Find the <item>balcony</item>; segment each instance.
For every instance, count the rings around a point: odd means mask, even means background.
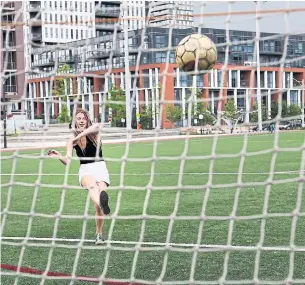
[[[40,33],[33,33],[31,36],[31,40],[36,42],[37,41],[41,41],[42,39],[42,34]]]
[[[175,5],[174,7],[174,4],[160,4],[156,3],[155,6],[151,8],[151,13],[162,10],[170,10],[170,11],[174,9]]]
[[[283,51],[279,49],[261,49],[260,52],[260,54],[271,55],[282,55]]]
[[[119,49],[113,50],[113,49],[109,50],[111,49],[107,50],[99,51],[92,51],[88,53],[88,55],[87,59],[102,59],[109,58],[111,50],[112,51],[113,51],[113,56],[116,56],[121,54]]]
[[[121,1],[114,1],[108,0],[110,1],[95,1],[96,3],[101,2],[101,3],[106,2],[108,4],[120,5],[121,3]]]
[[[7,3],[4,3],[2,9],[3,12],[9,12],[14,10],[15,9],[14,4],[14,2],[12,1],[7,1]]]
[[[105,22],[105,19],[100,19],[96,18],[95,21],[95,26],[96,30],[109,31],[115,31],[113,30],[117,29],[117,31],[121,31],[121,29],[119,25],[117,24],[118,20],[119,20],[118,18],[117,21],[115,21],[113,20],[110,24],[109,22]]]
[[[4,62],[3,69],[6,71],[16,70],[16,62]]]
[[[73,56],[63,56],[59,57],[59,60],[58,58],[59,63],[72,63],[79,62],[80,60],[80,56],[75,55]]]
[[[30,12],[39,12],[41,9],[41,4],[39,3],[35,4],[31,4],[27,6],[27,10]]]
[[[10,41],[6,42],[4,38],[3,45],[3,50],[7,51],[8,50],[16,50],[16,46],[15,41]]]
[[[42,26],[41,15],[38,16],[33,18],[28,21],[29,26],[41,26],[41,24]]]
[[[107,8],[103,7],[99,8],[98,5],[95,9],[95,15],[98,16],[106,18],[108,17],[113,18],[119,18],[120,16],[120,8]]]
[[[14,21],[6,18],[7,19],[2,19],[2,24],[1,29],[4,30],[15,30],[15,25]]]
[[[17,95],[17,86],[15,85],[4,85],[4,92],[7,97],[13,96]]]
[[[55,64],[55,62],[53,58],[52,57],[50,58],[36,60],[33,62],[32,62],[31,66],[32,68],[43,67],[53,67]]]

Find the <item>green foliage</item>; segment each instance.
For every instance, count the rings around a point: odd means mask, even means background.
[[[227,101],[227,103],[224,108],[224,116],[228,119],[233,120],[237,119],[238,112],[233,99],[231,99]]]
[[[300,115],[302,112],[300,107],[296,104],[292,104],[288,106],[286,101],[282,101],[282,107],[281,116],[282,118],[287,117]],[[278,102],[272,102],[271,107],[271,117],[272,119],[276,117],[278,113],[279,106]]]
[[[273,103],[272,101],[271,108],[271,118],[274,119],[278,114],[279,109],[279,105],[278,102],[274,101]],[[288,113],[287,101],[286,103],[286,101],[282,101],[282,106],[281,117],[284,118],[282,117],[287,117]]]
[[[253,122],[258,122],[258,107],[257,102],[256,102],[253,107],[252,111],[256,111],[253,113],[251,113],[251,116],[250,121]],[[262,121],[267,121],[268,119],[268,110],[267,108],[263,103],[261,108],[262,112]]]
[[[59,77],[54,81],[54,85],[53,94],[54,96],[62,98],[64,100],[66,100],[65,89],[65,80],[67,79]],[[62,73],[69,73],[69,72],[71,69],[70,65],[69,65],[65,63],[65,64],[58,68],[57,73],[61,74]]]
[[[107,102],[107,107],[112,109],[112,122],[113,126],[121,126],[121,120],[123,117],[126,121],[126,99],[125,92],[123,89],[119,88],[119,89],[114,86],[116,85],[112,85],[108,92],[110,95],[110,99],[108,100],[113,101],[108,103]]]
[[[153,116],[151,108],[147,107],[145,107],[140,113],[140,123],[143,129],[151,129],[152,127],[152,116]]]
[[[302,111],[300,107],[296,104],[292,104],[290,105],[289,106],[287,112],[289,117],[290,116],[294,116],[301,115],[302,113]]]
[[[168,120],[174,124],[178,121],[181,120],[182,116],[182,109],[180,107],[171,105],[168,105],[166,109],[166,116],[167,120]]]
[[[70,122],[71,119],[69,113],[68,109],[66,105],[63,105],[61,109],[61,111],[58,117],[59,118],[57,118],[60,123],[66,123]]]

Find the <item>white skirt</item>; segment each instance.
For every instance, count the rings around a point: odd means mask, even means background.
[[[79,182],[82,187],[81,182],[81,181],[84,176],[92,176],[98,182],[102,181],[109,185],[110,185],[110,182],[108,170],[106,165],[105,161],[99,161],[97,162],[89,163],[85,164],[81,164],[79,170]]]

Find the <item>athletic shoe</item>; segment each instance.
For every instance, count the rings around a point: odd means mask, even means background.
[[[95,242],[95,244],[104,244],[105,240],[102,235],[103,234],[97,234]]]
[[[107,191],[101,191],[100,196],[100,206],[106,216],[107,215],[110,213],[110,209],[108,203],[109,198],[107,193],[105,192]]]

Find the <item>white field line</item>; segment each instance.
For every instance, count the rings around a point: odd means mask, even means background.
[[[258,246],[228,245],[206,244],[177,243],[168,242],[170,243],[150,242],[126,241],[106,240],[104,245],[98,245],[99,248],[113,244],[120,245],[127,245],[141,247],[149,246],[162,247],[180,247],[182,248],[191,247],[212,249],[217,250],[215,249],[246,251],[257,251],[258,249],[266,251],[291,251],[291,246],[262,246],[258,248]],[[56,238],[47,238],[27,237],[29,238],[21,237],[0,237],[0,241],[20,241],[23,245],[25,241],[27,242],[46,242],[69,243],[95,243],[95,240],[91,239],[78,239]],[[305,247],[297,247],[293,250],[300,252],[305,252]],[[40,244],[36,244],[42,246],[48,244]]]
[[[138,138],[126,138],[122,139],[106,140],[103,141],[103,145],[114,144],[120,144],[128,142],[132,143],[139,142],[151,142],[158,141],[179,140],[189,139],[191,140],[195,139],[208,138],[212,138],[216,136],[215,134],[210,134],[212,135],[198,135],[194,136],[190,135],[185,135],[163,136],[158,136]],[[22,148],[18,147],[5,149],[1,149],[0,151],[3,152],[9,152],[17,150],[24,150],[22,151],[30,150],[34,150],[50,148],[51,147],[47,145],[46,146],[46,141],[45,141],[41,143],[41,146],[30,147],[26,147]],[[237,133],[235,134],[219,134],[218,136],[219,138],[224,137],[236,137],[245,136],[245,134],[241,134]],[[61,142],[59,145],[53,146],[55,145],[51,146],[53,148],[61,148],[65,147],[66,143]],[[263,133],[259,134],[253,134],[249,133],[248,136],[261,135],[267,136],[267,135]]]
[[[183,173],[183,175],[198,175],[196,176],[205,175],[237,175],[240,173],[234,172],[215,172],[211,173],[207,172],[185,172],[187,173]],[[293,170],[291,171],[282,171],[274,172],[275,175],[298,174],[302,172],[299,170]],[[271,173],[269,172],[244,172],[241,174],[246,175],[268,175]],[[152,174],[148,172],[146,173],[124,173],[124,176],[147,176]],[[168,172],[170,173],[163,172],[159,173],[157,172],[153,174],[160,176],[167,175],[179,175],[179,172]],[[62,173],[42,173],[41,176],[63,176],[66,174]],[[34,173],[17,173],[13,175],[16,176],[22,176],[37,175]],[[119,176],[122,174],[118,173],[110,173],[110,176]],[[11,174],[1,173],[0,175],[3,176],[11,176]],[[72,176],[78,176],[78,174],[72,173],[68,175]]]

